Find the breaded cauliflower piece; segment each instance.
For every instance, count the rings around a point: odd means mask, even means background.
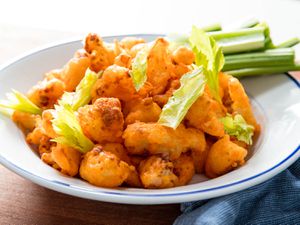
[[[113,64],[114,60],[117,55],[114,48],[104,43],[101,38],[97,34],[91,33],[86,37],[84,47],[86,51],[90,54],[91,62],[91,66],[90,66],[93,71],[98,72],[101,70],[104,70],[109,66]]]
[[[103,146],[103,151],[112,153],[113,154],[119,158],[121,160],[125,162],[129,165],[132,165],[131,160],[131,159],[128,155],[126,150],[123,146],[122,144],[116,143],[108,143],[104,145]],[[131,167],[131,170],[128,176],[125,181],[129,186],[136,187],[142,187],[138,172],[135,167]]]
[[[56,165],[55,167],[59,166],[58,167],[57,169],[61,171],[63,173],[70,176],[74,176],[77,175],[81,159],[81,153],[75,149],[65,145],[58,144],[55,146],[51,147],[51,152],[49,153],[45,153],[41,156],[42,160],[48,164],[52,164]]]
[[[26,132],[27,131],[33,131],[36,126],[37,120],[39,120],[41,119],[40,115],[35,115],[33,114],[16,111],[14,111],[12,115],[12,119],[22,130]]]
[[[203,131],[213,136],[221,137],[225,134],[224,130],[224,126],[220,120],[220,118],[225,116],[226,114],[226,110],[225,112],[224,107],[212,98],[206,93],[204,92],[202,96],[199,97],[189,110],[185,118],[187,119],[188,125],[194,127]]]
[[[40,107],[40,108],[45,109],[53,108],[54,104],[58,102],[57,101],[63,94],[65,90],[65,86],[64,82],[56,78],[52,78],[52,79],[45,78],[44,80],[39,82],[29,90],[28,94],[28,98],[35,104]]]
[[[78,119],[84,133],[88,137],[93,141],[99,143],[116,142],[120,142],[123,130],[124,121],[120,102],[117,98],[99,98],[91,105],[87,105],[78,109]]]
[[[174,161],[173,160],[174,168],[174,174],[176,174],[178,178],[178,180],[176,184],[176,186],[182,186],[188,184],[191,180],[195,173],[195,169],[194,162],[192,157],[186,154],[182,154],[179,158]]]
[[[115,58],[114,63],[114,64],[119,66],[121,67],[130,68],[131,66],[131,58],[132,60],[131,56],[126,53],[122,53],[120,54]]]
[[[207,158],[208,153],[213,143],[210,139],[207,139],[205,140],[206,144],[205,149],[202,151],[192,151],[192,153],[191,155],[193,159],[196,172],[196,173],[200,174],[204,173],[206,160]]]
[[[121,47],[128,51],[133,47],[138,44],[145,43],[145,40],[141,38],[133,37],[126,37],[122,39],[119,43]]]
[[[73,58],[62,68],[60,76],[65,85],[65,90],[69,92],[71,92],[75,90],[77,86],[84,76],[87,69],[89,68],[90,64],[90,60],[89,56],[85,50],[83,49],[79,49],[75,54]]]
[[[159,118],[161,112],[161,108],[149,97],[150,98],[141,99],[137,101],[131,101],[128,107],[130,111],[129,112],[125,120],[125,125],[131,124],[137,121],[144,122],[157,122]]]
[[[228,82],[228,90],[230,98],[232,102],[231,107],[233,112],[242,115],[246,122],[251,125],[255,127],[255,132],[259,132],[260,128],[260,127],[255,118],[253,113],[249,99],[242,85],[239,81],[239,80],[233,77],[231,77]]]
[[[162,94],[165,90],[168,84],[168,81],[174,76],[173,71],[173,66],[171,58],[171,55],[168,50],[168,43],[165,39],[161,38],[159,38],[155,40],[155,41],[149,52],[147,60],[147,81],[152,84],[153,88],[152,93],[151,93],[153,97],[153,95]]]
[[[189,150],[200,150],[205,148],[204,135],[202,131],[192,128],[185,128],[182,124],[175,130],[171,128],[155,123],[149,123],[138,122],[128,125],[123,134],[124,142],[129,154],[138,155],[142,155],[146,153],[151,154],[160,154],[164,157],[167,157],[171,160],[178,159],[182,152],[186,152]]]
[[[247,154],[247,150],[230,141],[230,137],[226,134],[225,136],[213,144],[208,154],[205,166],[205,171],[206,175],[210,178],[214,178],[222,175],[229,172],[235,168],[244,164],[245,162],[245,158]]]
[[[195,56],[194,52],[190,49],[184,46],[180,46],[173,52],[172,53],[172,57],[173,61],[177,64],[183,63],[185,65],[191,65],[195,60]]]
[[[169,99],[173,94],[173,92],[177,90],[180,86],[180,81],[178,80],[171,80],[168,85],[167,90],[165,93],[153,96],[153,101],[157,103],[160,107],[162,107],[167,103]]]
[[[51,138],[56,138],[58,136],[54,130],[52,124],[52,120],[54,119],[54,115],[56,112],[56,111],[52,109],[47,109],[49,110],[44,110],[42,114],[42,124],[41,124],[45,134]]]
[[[150,156],[150,157],[143,161],[141,163],[139,167],[140,174],[140,178],[144,187],[147,188],[151,189],[162,188],[168,188],[176,186],[178,182],[178,178],[174,173],[173,171],[174,167],[173,163],[162,159],[161,157],[157,156]]]
[[[111,188],[120,186],[128,177],[130,173],[133,168],[128,165],[127,163],[123,161],[113,153],[102,150],[101,146],[95,146],[94,149],[85,154],[81,162],[80,169],[80,176],[85,180],[94,185],[102,187],[109,187]]]
[[[101,78],[97,80],[97,81],[93,88],[91,94],[93,99],[93,103],[97,99],[101,97],[114,97],[119,99],[123,101],[130,101],[130,100],[138,98],[139,96],[135,89],[133,82],[129,74],[129,70],[126,68],[115,65],[112,65],[105,70]]]

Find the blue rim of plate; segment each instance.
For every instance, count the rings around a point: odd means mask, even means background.
[[[262,176],[272,171],[276,168],[282,165],[297,153],[300,149],[300,143],[297,148],[288,156],[284,159],[272,167],[262,172],[247,178],[228,184],[206,189],[200,190],[191,191],[175,193],[163,194],[155,194],[149,193],[145,194],[141,194],[123,193],[110,191],[96,190],[92,190],[75,186],[59,181],[54,180],[50,180],[34,174],[28,171],[23,169],[18,166],[7,160],[2,156],[0,154],[0,163],[7,168],[10,169],[16,173],[19,174],[17,171],[21,171],[23,174],[27,174],[29,177],[36,178],[39,180],[43,180],[46,184],[53,184],[60,187],[70,189],[77,191],[82,191],[94,194],[99,194],[99,193],[107,195],[123,196],[132,197],[162,197],[181,196],[213,191],[223,189],[241,184]],[[38,50],[34,50],[22,56],[15,59],[1,67],[0,70],[1,71],[15,63],[26,58],[33,54],[37,54],[38,53],[46,50],[50,48],[56,47],[73,43],[73,42],[77,42],[80,40],[76,39],[78,40],[74,40],[62,43],[53,44]],[[108,36],[104,38],[114,38],[128,36],[151,36],[155,37],[160,36],[165,36],[160,34],[132,34],[128,35]],[[300,89],[300,83],[293,77],[288,73],[284,73],[289,79],[291,81]]]

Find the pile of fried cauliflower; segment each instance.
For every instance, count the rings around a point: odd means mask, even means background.
[[[225,133],[223,125],[219,119],[229,113],[240,113],[246,121],[255,128],[255,133],[259,133],[259,126],[254,117],[249,100],[240,82],[236,78],[220,72],[219,77],[221,103],[213,99],[208,87],[191,107],[180,125],[175,130],[157,123],[163,107],[172,95],[174,91],[180,87],[180,77],[191,70],[191,65],[195,59],[193,51],[187,47],[170,48],[168,40],[159,37],[150,44],[140,38],[128,37],[113,43],[105,43],[97,34],[89,34],[85,39],[84,48],[77,51],[72,59],[61,69],[46,73],[44,79],[31,88],[27,95],[30,100],[43,110],[42,116],[15,111],[12,117],[26,134],[26,140],[39,154],[43,161],[64,174],[75,177],[79,177],[94,185],[102,187],[117,187],[121,186],[145,188],[167,188],[185,185],[190,182],[195,173],[204,174],[211,179],[224,174],[244,164],[250,146]],[[65,92],[71,92],[75,90],[88,68],[95,72],[104,71],[93,87],[91,93],[92,99],[90,103],[79,108],[76,115],[83,132],[94,144],[94,148],[84,154],[69,146],[50,141],[58,136],[52,127],[53,115],[55,111],[54,106]],[[136,91],[130,72],[133,60],[137,54],[146,45],[150,46],[147,58],[147,81],[140,90]]]

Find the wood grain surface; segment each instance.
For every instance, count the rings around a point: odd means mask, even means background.
[[[100,224],[119,225],[123,224],[150,225],[171,224],[180,213],[179,205],[136,206],[132,205],[113,204],[77,198],[49,190],[22,178],[0,165],[0,225],[57,225],[66,224],[77,225]],[[54,42],[78,36],[83,36],[83,33],[51,31],[52,30],[31,29],[19,27],[7,26],[0,25],[0,64],[4,63],[12,58],[38,47]]]
[[[178,204],[168,205],[141,206],[135,205],[116,204],[93,201],[70,196],[46,189],[20,177],[0,165],[0,224],[3,225],[44,225],[69,224],[76,225],[101,224],[122,225],[126,224],[139,225],[156,225],[171,224],[180,213]]]

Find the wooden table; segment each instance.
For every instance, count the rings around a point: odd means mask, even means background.
[[[40,224],[45,225],[68,224],[74,225],[79,224],[134,224],[138,225],[143,224],[157,224],[171,224],[180,213],[179,204],[150,206],[143,206],[114,204],[82,199],[55,192],[39,186],[17,175],[0,165],[0,225],[25,225]],[[25,29],[17,27],[5,26],[0,27],[0,64],[9,59],[41,45],[51,42],[74,36],[81,35],[81,33],[69,33],[62,32],[32,29]]]

